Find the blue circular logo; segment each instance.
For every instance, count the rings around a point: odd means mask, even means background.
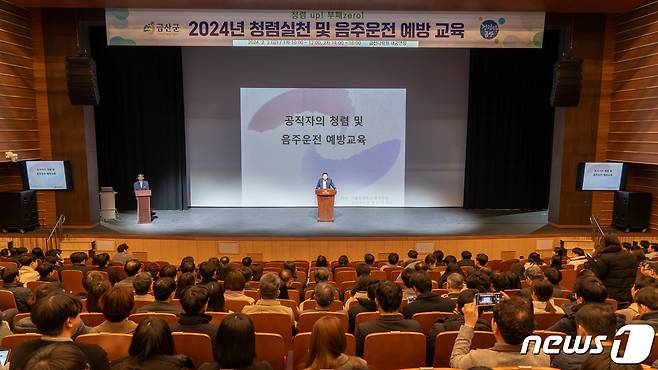
[[[499,26],[497,22],[493,20],[484,20],[481,24],[480,29],[480,33],[483,38],[489,40],[493,39],[498,35],[499,31]]]

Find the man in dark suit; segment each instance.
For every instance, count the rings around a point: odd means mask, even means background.
[[[402,301],[402,291],[400,287],[391,281],[383,281],[377,286],[375,302],[380,313],[380,317],[376,320],[368,321],[359,325],[356,329],[356,351],[358,356],[363,356],[365,339],[367,335],[372,333],[396,331],[421,332],[421,325],[416,321],[401,318],[397,313]]]
[[[316,189],[327,189],[332,188],[335,190],[336,188],[333,183],[332,179],[328,177],[328,173],[324,172],[321,177],[318,181],[316,185]]]
[[[137,180],[134,184],[134,191],[143,190],[148,190],[150,189],[148,181],[145,181],[144,178],[145,178],[143,174],[138,174],[137,176]]]
[[[168,277],[164,277],[157,280],[153,285],[153,292],[155,300],[153,303],[140,307],[137,311],[138,313],[147,312],[158,312],[173,313],[177,315],[177,316],[181,314],[181,308],[171,303],[170,299],[176,288],[176,285],[173,279]]]
[[[428,273],[424,271],[414,273],[411,277],[410,282],[416,293],[416,299],[408,304],[403,311],[405,319],[411,319],[415,313],[438,311],[443,312],[453,312],[455,306],[451,299],[440,297],[438,294],[432,293],[432,280]]]
[[[70,255],[70,259],[71,265],[65,265],[61,270],[77,270],[82,271],[84,275],[88,272],[88,267],[85,263],[88,258],[87,253],[83,252],[75,252]]]
[[[205,311],[209,298],[208,290],[204,287],[198,285],[187,288],[183,293],[180,300],[184,313],[180,315],[178,323],[170,325],[172,332],[188,332],[206,334],[212,339],[214,343],[218,327],[210,323],[212,316],[206,314]]]
[[[79,314],[82,307],[78,299],[68,294],[62,293],[55,293],[45,298],[38,300],[33,307],[31,317],[38,330],[43,336],[39,339],[23,342],[12,352],[10,370],[22,369],[34,353],[41,348],[56,343],[78,347],[84,354],[91,370],[102,370],[109,369],[109,361],[106,353],[100,346],[72,342],[72,335],[77,332],[78,328],[82,324]]]

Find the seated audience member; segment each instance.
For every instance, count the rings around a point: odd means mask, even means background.
[[[588,260],[587,256],[585,252],[582,248],[576,247],[571,250],[573,256],[568,260],[567,264],[575,266],[574,268],[578,269],[578,266],[585,264]]]
[[[253,271],[251,268],[245,267],[243,267],[238,270],[242,273],[245,280],[245,284],[250,281],[252,281],[253,275]]]
[[[508,288],[506,289],[521,289],[522,285],[521,284],[521,275],[515,272],[510,270],[510,271],[505,272],[505,274],[508,280]]]
[[[451,331],[459,331],[460,327],[464,324],[464,317],[462,312],[464,305],[473,302],[477,291],[472,289],[466,289],[461,292],[457,298],[457,308],[454,314],[447,318],[437,320],[430,330],[427,339],[427,356],[428,363],[432,363],[435,346],[436,336],[442,332]],[[478,318],[474,329],[477,331],[491,331],[491,327],[490,320],[486,320],[482,318]]]
[[[531,289],[532,302],[534,311],[534,314],[554,313],[565,314],[561,307],[556,307],[553,301],[553,286],[548,280],[537,280],[533,282]]]
[[[42,284],[37,287],[34,294],[35,298],[35,304],[40,300],[53,294],[62,294],[66,292],[61,284],[56,283],[54,284]],[[15,334],[30,333],[37,333],[38,329],[32,320],[30,316],[29,316],[14,322],[13,331]],[[79,335],[86,334],[91,330],[82,322],[76,333],[72,335],[73,340]],[[4,321],[2,327],[0,327],[0,337],[4,337],[6,335],[11,334],[11,332],[8,325],[6,325],[6,333],[4,327],[6,323]]]
[[[19,281],[19,272],[17,268],[12,266],[3,268],[2,273],[2,279],[4,284],[0,289],[11,291],[14,295],[14,297],[18,311],[22,313],[30,312],[30,303],[33,297],[31,290],[23,286]]]
[[[424,262],[428,267],[428,269],[430,269],[434,267],[436,262],[436,259],[434,255],[433,254],[429,254],[425,256]]]
[[[45,255],[41,247],[35,247],[31,249],[31,254],[33,254],[37,259],[42,260],[45,258]],[[647,246],[648,248],[648,245]]]
[[[85,263],[89,256],[84,252],[75,252],[70,255],[70,259],[71,265],[64,265],[62,270],[77,270],[81,271],[86,274],[88,272],[88,268]]]
[[[205,287],[197,286],[192,286],[184,291],[180,301],[182,307],[184,311],[179,317],[178,323],[171,325],[171,332],[189,332],[207,334],[214,342],[217,329],[217,325],[211,324],[212,316],[206,314],[205,311],[209,296],[208,291]]]
[[[452,351],[450,362],[450,366],[454,368],[469,369],[475,366],[483,366],[492,368],[499,367],[514,367],[521,366],[548,367],[550,363],[550,357],[541,351],[538,355],[520,353],[521,344],[525,338],[533,333],[534,327],[534,318],[531,303],[521,297],[513,297],[500,302],[493,308],[492,331],[496,339],[496,344],[491,349],[471,349],[471,343],[478,320],[478,308],[474,302],[464,305],[462,310],[465,324],[461,326]]]
[[[410,281],[411,275],[415,273],[415,269],[405,269],[399,275],[397,280],[403,282],[402,295],[402,299],[407,301],[411,298],[413,300],[416,294],[412,286]]]
[[[109,363],[106,352],[97,345],[82,344],[73,342],[72,338],[82,323],[79,315],[82,308],[80,301],[74,296],[63,293],[56,293],[47,296],[47,299],[39,299],[35,304],[31,313],[31,318],[42,337],[38,339],[27,341],[20,344],[12,351],[10,369],[29,369],[26,365],[38,350],[51,344],[57,344],[74,346],[78,348],[84,353],[91,370],[102,370],[109,369]]]
[[[428,273],[424,272],[417,272],[412,275],[410,280],[414,290],[416,297],[414,301],[407,304],[403,310],[404,317],[407,319],[411,319],[415,313],[438,311],[443,312],[452,312],[455,307],[454,303],[449,299],[440,297],[438,294],[432,293],[432,280]]]
[[[159,274],[159,278],[163,278],[168,277],[174,280],[175,281],[177,277],[177,271],[176,267],[170,264],[167,264],[161,268]]]
[[[399,260],[399,256],[397,253],[393,252],[394,253],[389,253],[387,260],[387,263],[383,265],[379,270],[383,271],[387,268],[391,268],[400,267],[398,266]]]
[[[429,268],[428,264],[423,261],[418,261],[414,266],[414,271],[418,272],[421,271],[427,272],[431,268]]]
[[[310,342],[310,347],[308,352],[302,361],[300,368],[310,370],[333,369],[352,369],[356,367],[368,368],[366,361],[358,357],[345,354],[346,348],[346,339],[341,322],[337,317],[325,316],[317,320],[313,327]]]
[[[192,257],[185,257],[181,262],[181,263],[178,270],[182,273],[195,273],[196,269],[196,266],[194,261]]]
[[[380,315],[378,319],[362,323],[356,330],[356,354],[362,357],[364,352],[364,346],[366,335],[374,333],[381,332],[400,331],[421,332],[421,325],[416,321],[401,318],[397,312],[402,302],[402,291],[400,287],[394,283],[389,281],[381,281],[377,288],[375,301]]]
[[[42,262],[37,266],[36,270],[39,274],[39,278],[38,281],[49,282],[54,282],[58,281],[58,280],[50,275],[55,271],[55,267],[52,263],[48,262]]]
[[[466,250],[461,252],[461,255],[462,259],[458,263],[459,266],[475,266],[475,265],[474,261],[470,258],[472,258],[472,253]]]
[[[445,266],[446,264],[444,260],[444,255],[443,251],[439,250],[435,250],[433,253],[435,257],[435,266]]]
[[[330,304],[334,301],[336,290],[331,284],[327,283],[318,283],[314,289],[313,297],[305,301],[300,304],[300,311],[305,312],[326,311],[330,311]],[[313,300],[317,301],[316,302],[316,306],[312,309],[308,309],[304,310],[305,303],[305,302]]]
[[[602,343],[604,349],[604,353],[609,353],[611,348],[616,330],[616,318],[610,306],[606,304],[599,304],[595,303],[584,306],[576,313],[577,333],[581,337],[590,336],[594,337],[599,336],[606,336],[608,339]],[[551,367],[563,370],[579,370],[590,355],[589,353],[566,353],[560,350],[560,353],[552,356]]]
[[[127,276],[126,278],[122,280],[115,284],[115,286],[121,286],[126,287],[133,291],[133,282],[136,276],[139,272],[141,268],[141,263],[136,259],[132,259],[127,261],[124,266],[124,270]]]
[[[174,295],[174,299],[180,299],[185,290],[190,287],[195,285],[196,281],[196,277],[194,273],[186,272],[181,274],[177,281],[177,287]]]
[[[493,292],[501,292],[506,290],[509,289],[509,280],[507,274],[499,272],[491,274],[490,279],[492,287]]]
[[[520,296],[531,300],[531,287],[534,281],[541,280],[545,280],[545,276],[543,272],[542,268],[537,265],[532,265],[524,271],[524,277],[527,287],[521,289],[519,293]]]
[[[36,351],[26,364],[25,368],[35,370],[74,370],[89,369],[86,356],[78,347],[64,343],[55,343],[46,346]]]
[[[133,292],[125,286],[114,286],[100,298],[100,303],[105,321],[99,325],[91,329],[91,333],[118,333],[129,334],[133,333],[137,325],[134,321],[127,320],[134,306],[134,299]]]
[[[648,253],[645,254],[645,257],[648,259],[658,258],[658,243],[651,243],[648,247]]]
[[[456,257],[452,255],[449,255],[444,258],[445,265],[448,266],[448,264],[452,263],[457,264],[457,259]],[[461,269],[460,270],[461,272]]]
[[[580,369],[583,370],[641,370],[645,368],[640,364],[617,364],[611,357],[610,352],[604,352],[600,355],[593,355],[588,357],[583,363]]]
[[[164,320],[156,317],[150,317],[143,320],[137,327],[134,332],[129,350],[129,356],[112,362],[112,370],[119,370],[154,369],[163,370],[178,370],[194,368],[194,364],[186,355],[176,355],[172,332]]]
[[[18,261],[20,266],[19,271],[19,281],[24,284],[27,284],[28,282],[35,281],[39,280],[40,276],[38,272],[35,270],[38,265],[37,257],[33,254],[24,254],[18,257]]]
[[[445,298],[457,298],[464,289],[464,278],[461,274],[455,273],[451,273],[447,278],[443,288],[448,290],[448,293],[443,296]]]
[[[149,312],[156,312],[173,313],[179,316],[182,311],[180,307],[171,303],[171,298],[176,288],[174,280],[168,277],[157,279],[153,286],[154,302],[150,304],[142,306],[136,310],[138,313]]]
[[[266,273],[261,277],[259,286],[260,298],[254,305],[245,306],[242,311],[243,313],[248,314],[263,312],[283,313],[289,316],[292,324],[294,327],[296,318],[295,314],[291,308],[284,306],[276,299],[279,292],[280,281],[276,274],[270,273]]]
[[[562,279],[562,273],[558,270],[554,268],[549,268],[544,271],[545,278],[553,287],[553,298],[562,298],[565,288],[561,287],[560,283]],[[566,290],[572,290],[574,287],[570,287]]]
[[[640,271],[642,275],[658,279],[658,262],[652,261],[646,261],[640,264]]]
[[[328,268],[329,266],[328,262],[326,257],[322,255],[319,255],[316,260],[316,267],[320,268],[321,267]]]
[[[545,264],[538,252],[533,252],[528,255],[528,257],[527,262],[523,265],[524,269],[528,269],[532,266],[541,266]]]
[[[338,259],[338,264],[334,267],[332,269],[332,273],[336,274],[335,273],[336,268],[343,267],[348,267],[349,265],[349,260],[347,256],[345,255],[341,255]]]
[[[474,271],[465,278],[466,287],[469,289],[474,289],[481,293],[485,293],[490,291],[490,280],[489,275],[481,270]]]
[[[375,259],[374,255],[370,253],[366,253],[364,256],[364,263],[370,268],[374,268]]]
[[[112,284],[116,284],[120,281],[119,277],[116,271],[112,268],[108,266],[110,258],[109,254],[105,253],[96,254],[93,260],[95,266],[91,266],[87,269],[90,271],[102,271],[107,273],[109,280]]]
[[[244,294],[245,284],[246,284],[244,276],[240,271],[236,270],[231,270],[226,277],[224,281],[224,285],[225,291],[224,296],[225,300],[236,300],[245,301],[249,304],[254,304],[254,299]]]
[[[153,302],[154,298],[152,294],[149,293],[151,289],[152,283],[153,281],[149,273],[144,272],[138,273],[133,281],[133,289],[135,293],[134,297],[135,301],[142,301]]]
[[[222,256],[220,259],[220,263],[226,265],[228,265],[230,262],[230,260],[228,256]]]
[[[314,280],[317,284],[325,282],[328,282],[330,277],[329,270],[326,268],[317,268],[314,272]]]
[[[147,262],[144,266],[144,272],[148,273],[154,283],[158,278],[160,269],[160,267],[157,263],[151,262]]]
[[[225,312],[224,290],[223,286],[219,282],[214,279],[217,265],[210,260],[202,262],[199,266],[199,273],[201,280],[198,285],[204,287],[208,290],[209,297],[207,311],[216,312]]]
[[[556,270],[560,270],[564,267],[562,267],[563,261],[562,257],[559,255],[552,255],[550,261],[550,267],[556,269]]]
[[[242,266],[247,267],[251,267],[252,263],[252,258],[248,256],[243,258],[242,258],[241,262]]]
[[[625,317],[625,321],[629,322],[635,318],[635,317],[640,315],[639,308],[637,303],[635,300],[636,293],[643,288],[651,286],[654,287],[658,287],[658,282],[655,278],[642,275],[638,278],[636,280],[634,285],[631,289],[631,295],[633,298],[633,302],[626,308],[617,310],[615,313],[619,315],[623,315]]]
[[[354,335],[356,315],[363,312],[373,312],[377,311],[377,307],[375,301],[377,285],[379,284],[380,280],[371,280],[367,288],[367,298],[358,298],[357,303],[348,308],[348,331]]]
[[[297,273],[296,265],[296,261],[288,261],[284,262],[282,270],[286,270],[290,271],[294,280],[295,281],[301,283],[303,287],[304,286],[306,282],[306,276],[302,276],[302,275]]]
[[[476,266],[479,268],[487,267],[488,260],[488,256],[486,254],[482,253],[478,253],[476,256]]]
[[[360,298],[367,298],[367,288],[371,281],[369,274],[363,274],[358,277],[356,285],[351,288],[349,298],[346,300],[344,306],[346,311],[349,309],[350,305],[357,301]],[[366,265],[362,265],[366,267]]]
[[[410,268],[413,268],[413,264],[416,262],[418,262],[418,253],[417,251],[412,249],[408,251],[407,256],[408,257],[404,262],[405,268],[410,266],[411,264]]]
[[[607,288],[609,298],[615,299],[619,302],[630,302],[631,299],[630,290],[635,281],[638,264],[636,256],[622,250],[619,240],[616,236],[608,234],[602,239],[595,253],[596,261],[594,269],[599,278]]]
[[[461,269],[460,266],[455,263],[449,262],[451,263],[447,263],[446,268],[438,282],[439,286],[445,286],[445,284],[448,278],[451,274],[456,273],[462,276],[463,278],[464,274]]]
[[[114,263],[119,263],[123,265],[127,262],[133,258],[128,254],[128,250],[129,248],[127,244],[123,243],[118,246],[117,247],[117,254],[115,254],[112,258],[111,262]]]
[[[658,288],[652,286],[648,286],[639,290],[634,297],[638,307],[640,316],[638,320],[632,320],[629,324],[647,324],[652,326],[656,332],[658,329]]]
[[[288,292],[289,290],[294,289],[293,286],[294,281],[292,275],[292,274],[289,270],[283,269],[279,274],[279,276],[281,283],[278,299],[290,299]]]
[[[255,332],[253,324],[251,320],[247,315],[240,313],[234,313],[229,315],[222,321],[216,334],[217,339],[215,343],[214,350],[216,354],[216,362],[209,363],[205,363],[198,369],[203,370],[235,369],[250,370],[272,370],[271,366],[265,361],[255,363]]]
[[[86,308],[87,312],[102,312],[102,310],[99,303],[101,298],[110,288],[110,283],[104,279],[100,273],[96,271],[91,271],[83,278],[83,286],[87,292],[86,303]]]

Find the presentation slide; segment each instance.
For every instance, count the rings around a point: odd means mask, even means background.
[[[338,190],[335,202],[337,206],[404,206],[405,180],[405,147],[406,89],[298,88],[242,88],[240,92],[241,112],[241,161],[243,206],[312,206],[317,203],[312,190],[323,172],[328,172]]]
[[[27,161],[25,162],[28,187],[32,190],[64,190],[68,188],[66,177],[65,161]]]
[[[584,169],[582,190],[620,190],[623,170],[623,163],[593,163],[585,163]]]

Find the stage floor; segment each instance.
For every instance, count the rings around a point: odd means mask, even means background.
[[[528,212],[515,210],[469,210],[461,208],[348,208],[335,208],[335,222],[316,222],[316,208],[194,208],[183,211],[157,211],[157,216],[152,224],[136,224],[136,212],[121,213],[118,220],[107,221],[92,229],[78,230],[66,230],[67,234],[201,237],[205,236],[292,237],[325,237],[448,236],[559,234],[582,234],[590,229],[558,229],[547,224],[547,211]]]

